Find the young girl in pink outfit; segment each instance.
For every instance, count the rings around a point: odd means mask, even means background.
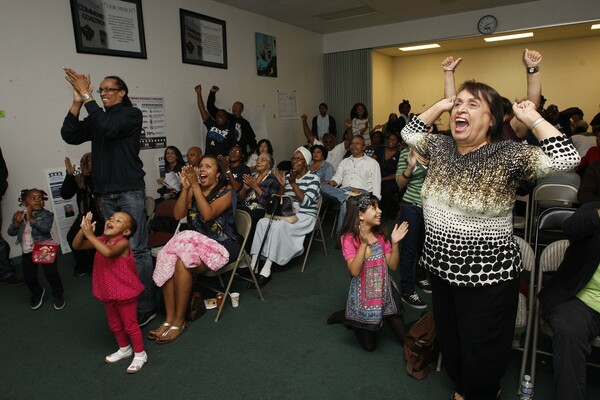
[[[341,241],[343,255],[352,278],[345,309],[334,313],[328,318],[328,324],[343,323],[353,330],[361,345],[367,351],[373,351],[376,345],[375,336],[385,319],[399,339],[403,341],[407,331],[403,318],[403,310],[398,289],[394,281],[389,277],[388,268],[394,270],[398,267],[400,251],[398,245],[408,231],[407,221],[395,226],[388,241],[385,234],[385,228],[381,224],[381,212],[378,198],[369,194],[363,194],[347,201],[347,212],[342,231]]]
[[[105,222],[103,235],[99,238],[94,235],[95,222],[92,222],[92,214],[88,213],[81,223],[81,229],[74,238],[72,248],[79,250],[96,248],[92,282],[94,296],[104,303],[110,328],[113,332],[119,346],[119,350],[105,357],[105,362],[111,364],[134,355],[133,360],[125,372],[132,374],[139,372],[147,360],[147,355],[144,349],[143,339],[137,318],[137,297],[145,289],[138,276],[133,254],[128,240],[135,232],[137,227],[136,222],[129,213],[121,211],[115,213]]]

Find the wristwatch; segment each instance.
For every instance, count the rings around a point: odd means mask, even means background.
[[[527,73],[529,74],[533,74],[539,72],[539,67],[535,66],[537,67],[527,67]]]
[[[85,94],[84,94],[81,96],[83,101],[85,101],[91,98],[91,95],[87,93]]]

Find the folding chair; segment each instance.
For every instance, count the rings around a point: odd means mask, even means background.
[[[147,218],[147,228],[149,228],[150,224],[150,223],[154,217],[155,207],[155,199],[150,196],[146,196],[145,201],[145,207]]]
[[[166,217],[169,221],[175,221],[174,211],[176,200],[172,199],[162,201],[159,205],[155,207],[154,215],[153,219],[149,221],[149,225],[156,218],[163,218],[159,221],[164,221]],[[154,248],[160,246],[164,246],[174,235],[174,231],[173,233],[159,230],[157,231],[152,230],[151,232],[149,229],[148,236],[148,248]]]
[[[534,313],[533,314],[535,295],[535,267],[536,261],[534,252],[529,243],[520,237],[515,235],[514,238],[520,248],[523,270],[529,272],[528,296],[519,293],[517,316],[515,323],[515,338],[519,335],[519,344],[515,346],[514,343],[512,348],[523,351],[522,358],[518,384],[520,388],[520,380],[525,372],[529,351]],[[520,337],[525,333],[525,337],[521,347]]]
[[[322,243],[325,256],[327,256],[327,251],[322,225],[322,220],[321,211],[323,200],[322,196],[319,196],[317,207],[317,216],[314,228],[308,240],[308,244],[306,249],[303,263],[302,267],[301,272],[303,272],[311,249],[313,240],[318,241]],[[320,238],[315,238],[315,234],[320,235]]]
[[[251,264],[251,260],[245,249],[246,241],[250,238],[248,238],[252,222],[250,215],[246,212],[241,210],[236,210],[235,219],[237,229],[239,234],[243,236],[243,241],[241,245],[241,249],[236,260],[226,265],[217,271],[207,271],[202,274],[203,276],[212,277],[219,276],[219,278],[224,274],[231,271],[231,274],[224,292],[224,296],[215,318],[215,322],[218,322],[219,318],[227,299],[230,294],[230,289],[237,272],[239,265],[243,260],[249,267]],[[259,297],[263,302],[264,300],[261,289],[257,282],[255,275],[250,267],[251,280],[258,292]],[[216,292],[220,292],[221,291],[202,285]],[[240,277],[245,280],[247,279]]]
[[[531,236],[534,230],[536,230],[536,221],[541,210],[553,207],[563,207],[570,208],[578,203],[577,195],[578,187],[571,184],[559,183],[541,183],[536,186],[533,191],[531,200],[532,206],[529,225],[529,236],[528,241],[532,244]]]
[[[524,237],[527,241],[529,237],[530,201],[530,193],[522,196],[516,195],[516,201],[525,203],[525,216],[515,215],[513,219],[513,229],[523,230],[523,239]]]

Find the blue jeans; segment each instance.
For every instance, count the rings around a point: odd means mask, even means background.
[[[145,288],[138,298],[138,312],[147,312],[154,311],[156,307],[156,296],[157,290],[152,277],[154,267],[148,247],[147,248],[148,237],[145,206],[145,189],[115,193],[102,194],[100,200],[100,210],[107,221],[113,213],[120,211],[128,212],[137,221],[137,231],[130,240],[130,244],[134,254],[136,265],[140,279]]]
[[[9,257],[10,248],[8,244],[5,240],[0,233],[0,279],[4,279],[9,277],[15,274],[15,268],[11,263]],[[2,216],[1,201],[0,204],[0,229],[2,225]]]
[[[554,333],[552,339],[554,374],[554,383],[556,391],[556,399],[582,400],[586,399],[586,372],[587,368],[586,361],[592,350],[590,342],[593,338],[600,334],[600,314],[575,297],[555,307],[549,318],[549,323]]]
[[[336,234],[340,234],[344,221],[346,213],[346,201],[349,196],[345,193],[354,189],[353,187],[348,186],[339,188],[329,185],[321,185],[321,195],[326,199],[333,200],[340,204],[340,208],[337,221]],[[361,189],[361,193],[367,193],[366,191]]]
[[[417,265],[423,248],[425,234],[424,225],[423,209],[416,205],[402,203],[401,207],[400,222],[408,221],[409,227],[408,232],[402,241],[399,264],[400,280],[400,288],[403,294],[411,295],[415,291],[415,282],[426,278],[426,271],[421,267]]]

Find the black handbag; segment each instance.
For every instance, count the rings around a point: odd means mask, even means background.
[[[284,195],[272,194],[267,203],[265,209],[265,218],[271,218],[275,220],[284,220],[291,223],[294,223],[298,221],[298,218],[295,213],[293,207],[293,202],[291,197]]]

